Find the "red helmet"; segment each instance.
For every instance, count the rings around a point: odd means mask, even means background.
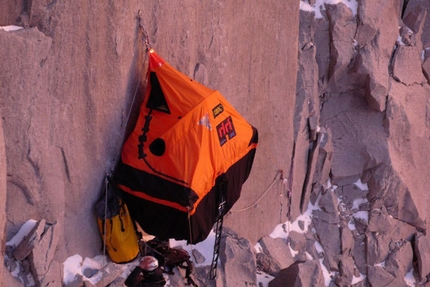
[[[158,269],[158,261],[155,257],[151,256],[144,256],[141,261],[140,266],[140,267],[146,271],[154,271],[157,267]]]

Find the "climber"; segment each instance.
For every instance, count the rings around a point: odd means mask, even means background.
[[[163,275],[163,270],[158,266],[158,261],[155,257],[151,256],[144,256],[141,261],[139,265],[135,267],[135,268],[127,278],[124,284],[128,287],[160,287],[165,286],[166,282]]]

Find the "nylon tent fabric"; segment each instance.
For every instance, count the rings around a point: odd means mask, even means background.
[[[123,146],[120,161],[115,171],[114,177],[118,185],[125,193],[124,197],[132,215],[145,232],[165,239],[172,238],[179,240],[185,239],[193,243],[205,240],[218,216],[218,206],[221,200],[225,200],[225,211],[228,211],[240,196],[242,185],[248,177],[251,169],[258,141],[258,132],[228,102],[218,91],[207,88],[179,72],[162,59],[154,50],[149,50],[148,84],[135,128]]]

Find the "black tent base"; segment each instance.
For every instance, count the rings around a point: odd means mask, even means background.
[[[156,203],[124,192],[124,199],[134,220],[138,223],[145,232],[149,234],[165,240],[170,238],[178,240],[187,240],[189,244],[195,244],[206,239],[219,216],[218,211],[219,204],[222,197],[225,199],[224,213],[228,212],[240,196],[243,183],[245,182],[249,175],[255,154],[255,149],[252,149],[241,159],[230,167],[225,174],[218,176],[215,185],[205,197],[201,201],[198,205],[194,214],[190,216],[187,212],[181,211],[172,207]]]

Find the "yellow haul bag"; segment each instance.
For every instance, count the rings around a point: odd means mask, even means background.
[[[111,183],[108,188],[108,194],[98,202],[96,207],[97,215],[97,221],[102,241],[111,260],[116,263],[126,263],[135,259],[139,253],[138,235],[135,224],[126,205],[116,191],[112,192],[112,190],[117,188]]]

